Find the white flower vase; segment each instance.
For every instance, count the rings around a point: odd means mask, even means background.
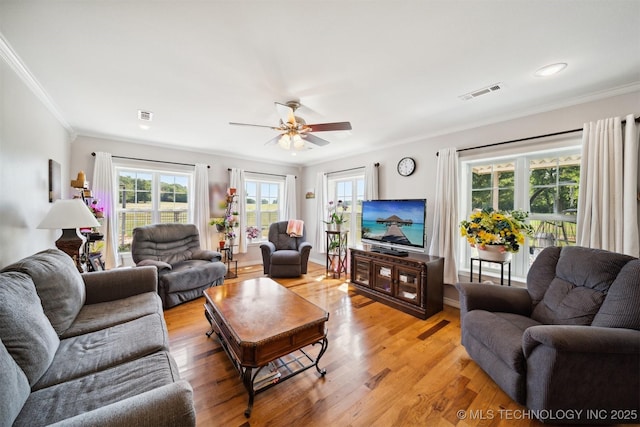
[[[489,261],[502,262],[510,261],[511,259],[512,253],[505,250],[504,245],[487,245],[483,246],[477,246],[478,254],[478,258]]]

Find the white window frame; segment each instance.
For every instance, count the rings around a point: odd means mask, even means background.
[[[461,155],[459,159],[460,181],[461,196],[460,201],[459,221],[467,219],[471,210],[471,193],[472,169],[473,165],[513,161],[515,166],[514,181],[514,208],[530,212],[529,199],[529,160],[543,155],[554,156],[569,155],[573,153],[580,153],[581,138],[579,134],[538,141],[535,145],[528,145],[510,149],[502,147],[498,150],[468,155]],[[511,268],[512,279],[525,283],[531,261],[530,254],[531,238],[527,238],[518,253],[512,255]],[[459,247],[460,271],[470,271],[470,258],[475,255],[474,250],[461,237],[461,243]],[[499,264],[483,264],[483,276],[487,273],[491,275],[499,272]],[[529,219],[544,219],[554,217],[550,214],[530,214]],[[473,266],[477,270],[477,264]]]
[[[120,218],[123,212],[151,212],[151,222],[148,224],[156,224],[160,222],[161,217],[160,192],[161,188],[160,181],[160,177],[164,175],[173,176],[181,176],[187,178],[187,203],[186,212],[187,222],[191,215],[192,204],[189,199],[193,196],[193,170],[165,168],[142,167],[134,163],[123,163],[114,164],[115,175],[116,179],[116,186],[114,198],[116,202],[116,228],[118,231],[118,243],[120,244],[121,229]],[[121,190],[119,187],[119,182],[120,172],[133,172],[151,174],[152,187],[151,190],[151,209],[122,209],[119,201]],[[127,253],[125,250],[121,253]]]
[[[282,216],[282,212],[284,200],[284,195],[285,177],[279,177],[281,176],[254,173],[245,173],[245,193],[248,197],[247,186],[250,183],[256,183],[256,224],[261,230],[261,235],[251,243],[259,243],[267,240],[268,232],[268,225],[262,226],[262,220],[261,216],[262,212],[259,208],[261,205],[261,184],[274,184],[278,185],[278,205],[276,210],[277,218],[275,222],[281,221]],[[255,224],[249,224],[246,211],[245,213],[245,221],[247,227]]]
[[[344,200],[344,196],[337,194],[338,183],[349,183],[351,186],[351,207],[346,213],[348,216],[348,246],[357,246],[361,244],[360,225],[358,214],[361,210],[362,202],[365,198],[366,185],[364,168],[358,168],[353,170],[330,174],[327,179],[328,191],[328,201],[332,201],[336,204],[338,200]],[[358,182],[361,182],[361,192],[358,186]],[[356,208],[360,205],[360,209]]]

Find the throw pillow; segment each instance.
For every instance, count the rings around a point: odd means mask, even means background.
[[[44,311],[59,336],[71,326],[85,302],[86,292],[84,282],[72,259],[65,253],[57,249],[49,249],[33,255],[5,268],[1,271],[15,271],[27,274],[31,277],[41,300]]]
[[[44,312],[32,279],[27,274],[16,272],[0,273],[0,327],[0,338],[9,353],[25,374],[31,386],[35,383],[43,375],[50,365],[60,342],[56,333]]]

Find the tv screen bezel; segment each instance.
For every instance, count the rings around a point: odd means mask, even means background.
[[[395,250],[400,250],[424,253],[427,248],[427,227],[426,223],[427,215],[427,198],[410,198],[408,199],[384,199],[364,200],[362,203],[362,213],[360,221],[360,238],[363,245],[368,244],[374,247],[383,247]],[[421,202],[423,205],[423,232],[422,243],[421,245],[413,244],[403,244],[370,238],[371,237],[364,237],[364,227],[363,227],[365,219],[365,203],[370,203],[372,202]]]

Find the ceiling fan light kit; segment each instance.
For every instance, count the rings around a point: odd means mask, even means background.
[[[352,130],[350,122],[343,122],[312,124],[308,125],[304,119],[295,115],[295,111],[302,105],[297,101],[290,101],[285,104],[275,102],[276,111],[280,117],[280,122],[278,126],[272,126],[230,122],[231,125],[235,125],[261,127],[268,127],[281,133],[267,142],[266,145],[276,144],[280,147],[287,150],[296,149],[294,150],[302,150],[308,142],[322,147],[330,142],[312,134],[311,132]]]

